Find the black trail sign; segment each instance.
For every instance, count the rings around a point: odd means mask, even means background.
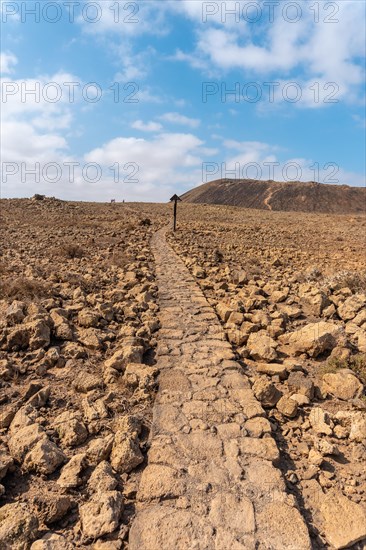
[[[180,197],[175,194],[170,200],[172,203],[174,200],[174,211],[173,228],[174,233],[176,231],[176,227],[177,209],[177,202],[182,200],[180,198]]]

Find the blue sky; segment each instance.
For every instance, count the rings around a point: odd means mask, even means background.
[[[358,0],[331,2],[248,1],[154,0],[133,2],[111,1],[2,1],[1,65],[2,69],[2,162],[1,197],[30,196],[37,192],[65,199],[107,201],[113,198],[120,200],[166,201],[174,192],[180,193],[204,182],[221,177],[253,177],[283,181],[296,179],[353,185],[365,185],[365,2]]]

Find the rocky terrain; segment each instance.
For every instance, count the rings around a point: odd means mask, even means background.
[[[168,238],[171,244],[185,262],[219,317],[227,337],[251,382],[253,392],[264,408],[281,453],[280,467],[285,478],[288,491],[295,496],[308,525],[314,548],[350,548],[357,540],[366,538],[366,400],[365,395],[366,373],[366,280],[365,235],[366,219],[362,217],[340,217],[258,212],[231,208],[195,206],[194,215],[191,208],[182,206],[180,230]],[[263,437],[262,417],[258,416],[251,429],[259,437]]]
[[[246,179],[242,180],[220,179],[203,184],[185,193],[182,197],[183,201],[194,203],[216,204],[275,211],[288,211],[311,212],[341,214],[358,213],[366,214],[366,187],[351,187],[347,185],[338,185],[322,184],[315,182],[281,182]]]
[[[158,327],[155,278],[148,240],[154,229],[150,220],[124,205],[100,205],[72,204],[49,199],[41,201],[21,200],[1,201],[2,253],[1,257],[0,400],[0,468],[2,503],[0,514],[0,548],[28,548],[32,542],[46,535],[47,541],[34,542],[32,548],[61,548],[88,547],[92,542],[94,548],[120,548],[127,536],[130,520],[134,513],[134,497],[144,459],[156,386],[155,347]],[[112,533],[118,543],[94,542]]]
[[[366,542],[366,262],[365,254],[366,218],[361,215],[335,216],[263,211],[179,203],[177,233],[164,229],[171,220],[171,205],[69,203],[57,200],[1,200],[2,249],[0,259],[0,547],[9,549],[88,548],[110,550],[165,547],[168,540],[177,548],[289,548],[346,548],[363,549]],[[242,459],[236,464],[234,445]]]

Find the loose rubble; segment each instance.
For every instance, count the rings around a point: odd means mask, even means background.
[[[131,487],[137,484],[143,470],[158,373],[154,358],[158,321],[157,290],[149,238],[157,227],[141,224],[141,214],[126,206],[117,207],[70,203],[45,198],[41,201],[14,200],[2,202],[4,248],[1,258],[0,321],[0,489],[2,504],[0,511],[0,548],[24,549],[94,547],[97,540],[122,548],[132,520],[135,495]]]
[[[2,231],[5,245],[0,258],[0,547],[33,549],[86,547],[117,550],[127,548],[131,526],[139,549],[145,522],[152,526],[151,540],[159,540],[180,525],[181,545],[195,537],[198,545],[210,547],[213,535],[200,514],[192,521],[185,478],[168,467],[178,461],[174,445],[167,445],[165,457],[153,443],[158,425],[169,432],[179,426],[182,450],[192,432],[208,429],[200,416],[205,413],[208,426],[212,421],[207,403],[216,401],[216,387],[208,375],[194,400],[187,397],[180,416],[173,408],[163,410],[155,400],[158,378],[161,392],[191,392],[183,372],[172,381],[164,373],[165,357],[179,357],[174,345],[163,343],[172,339],[181,343],[182,333],[160,317],[158,299],[164,299],[164,288],[158,288],[151,237],[170,220],[170,205],[92,205],[45,198],[41,201],[11,200],[1,201]],[[202,318],[208,326],[212,315],[219,320],[229,349],[221,347],[220,358],[225,366],[225,386],[234,402],[225,401],[225,415],[239,414],[228,409],[240,406],[239,431],[225,420],[196,447],[201,457],[216,454],[214,439],[240,441],[239,455],[250,457],[243,467],[247,481],[258,491],[253,499],[249,493],[239,499],[228,493],[210,501],[209,522],[215,526],[217,548],[241,548],[238,538],[248,547],[257,531],[264,546],[270,540],[295,547],[362,549],[365,543],[366,477],[366,280],[363,236],[366,224],[364,216],[322,216],[179,204],[178,233],[167,232],[167,240],[186,265],[209,305]],[[261,486],[273,482],[274,501],[260,508]],[[172,516],[168,513],[170,499],[177,498],[182,508]],[[193,333],[181,347],[188,354],[195,338]],[[206,355],[205,349],[194,358],[198,366]],[[198,373],[191,373],[193,384],[201,385]],[[201,486],[199,495],[209,495],[210,488]],[[189,475],[202,476],[196,464]],[[232,524],[231,539],[223,527]],[[227,452],[232,469],[236,460]],[[150,508],[138,514],[147,501]],[[238,512],[246,520],[238,524]]]
[[[310,529],[313,548],[362,548],[365,542],[366,478],[365,460],[366,454],[366,357],[364,343],[366,331],[366,260],[362,251],[363,241],[356,233],[357,227],[366,225],[364,218],[338,220],[343,236],[349,231],[349,241],[354,253],[353,257],[344,250],[342,259],[335,240],[337,230],[331,219],[332,237],[324,226],[319,234],[323,243],[312,230],[310,216],[304,216],[303,223],[309,227],[304,231],[288,217],[287,226],[280,226],[285,215],[262,215],[263,225],[256,225],[257,212],[230,209],[231,220],[225,219],[225,208],[211,208],[207,215],[202,207],[196,207],[203,219],[190,221],[188,214],[181,223],[181,230],[169,236],[169,242],[186,264],[220,319],[226,335],[251,382],[253,392],[263,407],[265,419],[259,416],[246,422],[249,432],[263,438],[261,422],[266,419],[281,451],[280,467],[285,477],[288,491],[295,496]],[[292,246],[283,239],[291,232]],[[322,221],[314,217],[314,226]]]

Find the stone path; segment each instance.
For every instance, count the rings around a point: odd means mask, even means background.
[[[161,329],[159,333],[158,364],[160,371],[159,390],[155,404],[148,463],[143,473],[137,497],[138,501],[137,515],[130,531],[129,550],[248,550],[253,549],[306,550],[311,548],[308,531],[292,497],[285,492],[285,485],[280,472],[275,465],[279,458],[279,452],[270,432],[270,426],[264,411],[252,392],[249,381],[236,361],[216,315],[183,263],[166,242],[164,228],[154,235],[152,245],[157,267],[157,281],[159,288]]]

